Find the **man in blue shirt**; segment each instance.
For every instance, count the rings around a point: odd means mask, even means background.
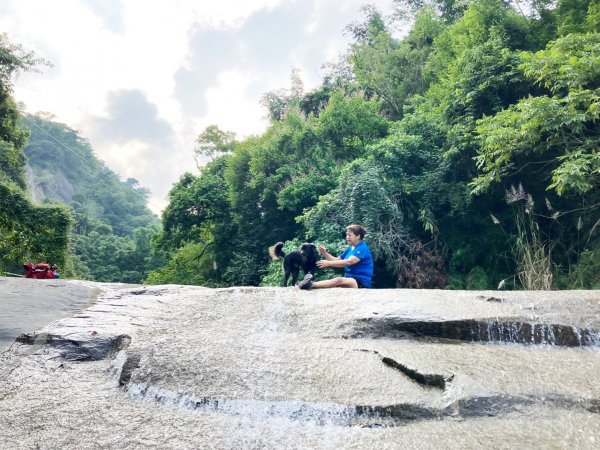
[[[337,287],[354,288],[371,288],[371,280],[373,273],[373,259],[369,248],[363,240],[367,231],[360,225],[351,225],[346,228],[346,239],[350,246],[338,257],[329,254],[326,248],[320,245],[319,251],[325,259],[317,262],[318,268],[344,268],[344,277],[338,277],[333,279],[313,282],[311,274],[307,274],[305,278],[299,285],[300,289],[327,288]]]

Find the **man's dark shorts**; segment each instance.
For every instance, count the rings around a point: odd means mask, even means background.
[[[369,287],[364,284],[359,280],[355,278],[356,281],[359,289],[368,289],[371,287]]]
[[[358,279],[352,276],[345,275],[346,278],[351,278],[355,279],[356,282],[359,289],[370,289],[370,287],[365,285],[365,284]]]

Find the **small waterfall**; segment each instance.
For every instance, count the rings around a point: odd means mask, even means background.
[[[369,336],[376,338],[383,337],[402,339],[411,338],[428,337],[448,339],[472,342],[509,343],[527,345],[541,345],[574,347],[585,346],[600,346],[600,331],[570,325],[527,322],[496,317],[489,319],[444,320],[436,321],[404,321],[398,318],[383,318],[364,321],[358,326],[357,333],[353,336],[358,338]]]
[[[352,426],[358,416],[374,416],[372,411],[364,411],[359,407],[352,405],[330,404],[291,400],[273,401],[250,399],[211,398],[184,394],[145,384],[136,384],[132,383],[126,386],[127,393],[130,398],[148,402],[155,402],[167,406],[177,407],[195,411],[209,411],[232,416],[240,416],[262,421],[272,418],[285,418],[291,420],[303,422],[311,422],[322,426],[325,425]]]
[[[437,407],[429,407],[408,403],[381,405],[365,405],[306,402],[299,400],[283,400],[275,401],[248,399],[211,398],[188,395],[149,385],[132,383],[126,386],[127,395],[134,400],[156,403],[168,407],[242,417],[263,423],[271,419],[282,419],[313,424],[318,426],[349,427],[360,427],[365,428],[402,426],[412,422],[464,418],[490,417],[503,415],[521,410],[525,407],[542,404],[549,405],[556,409],[586,410],[597,415],[600,411],[597,400],[576,400],[560,395],[552,395],[541,398],[533,396],[515,396],[499,395],[465,398]]]
[[[506,320],[496,318],[484,322],[480,321],[465,321],[462,326],[471,324],[473,329],[472,341],[543,345],[576,347],[581,346],[597,346],[600,342],[600,331],[581,328],[573,326],[556,324],[531,323]]]

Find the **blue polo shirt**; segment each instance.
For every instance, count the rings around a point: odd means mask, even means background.
[[[345,277],[354,278],[366,287],[370,288],[372,284],[371,280],[373,273],[373,261],[371,251],[364,241],[362,241],[353,248],[349,247],[340,255],[340,259],[348,259],[352,256],[355,256],[361,260],[353,265],[345,267]]]

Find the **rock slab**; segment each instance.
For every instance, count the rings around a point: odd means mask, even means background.
[[[9,448],[413,448],[596,448],[600,440],[600,388],[594,380],[600,369],[600,352],[596,337],[600,328],[600,291],[536,292],[459,292],[416,290],[344,290],[302,291],[291,288],[247,288],[213,289],[185,286],[136,286],[84,283],[85,287],[102,291],[97,300],[84,310],[41,329],[22,334],[0,357],[0,440]]]

